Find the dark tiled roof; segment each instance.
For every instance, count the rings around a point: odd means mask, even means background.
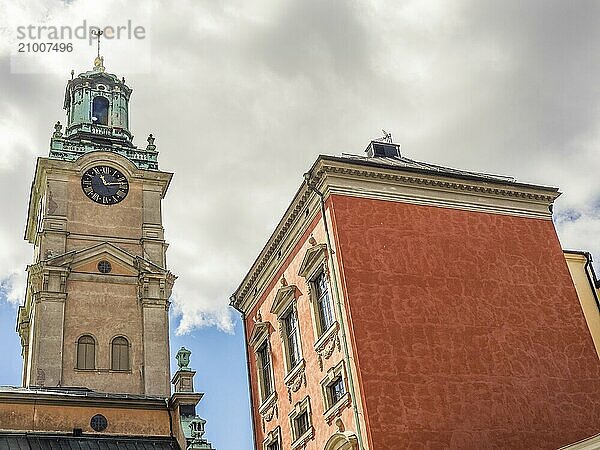
[[[463,177],[469,177],[507,182],[516,182],[513,177],[477,172],[461,170],[443,166],[417,161],[401,156],[389,156],[385,157],[381,156],[373,157],[342,153],[341,158],[359,163],[376,164],[382,166],[391,166],[397,168],[415,169],[434,173],[438,173]]]
[[[0,386],[0,394],[31,395],[36,394],[59,397],[81,397],[101,399],[150,400],[157,400],[164,401],[164,396],[119,393],[107,393],[95,391],[87,388],[77,387],[59,387],[55,388],[47,387],[33,387],[27,388],[11,386]]]
[[[0,432],[0,450],[117,450],[121,449],[130,450],[181,450],[174,438],[150,437],[126,437],[120,436],[116,437],[102,436],[83,436],[32,434],[6,433]]]

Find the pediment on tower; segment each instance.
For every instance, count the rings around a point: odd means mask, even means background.
[[[138,256],[133,255],[114,245],[109,243],[102,243],[87,248],[67,253],[51,259],[47,260],[47,264],[51,266],[68,268],[73,273],[86,273],[95,274],[102,273],[114,275],[129,276],[139,276],[140,273],[147,273],[159,275],[165,275],[168,271],[159,267],[147,260]]]

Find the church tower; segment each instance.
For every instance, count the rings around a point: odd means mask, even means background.
[[[102,392],[170,396],[170,381],[168,312],[170,295],[175,278],[167,268],[161,205],[173,174],[159,170],[153,135],[149,136],[146,148],[135,147],[129,127],[129,101],[132,90],[126,85],[125,80],[105,71],[102,57],[97,57],[92,70],[71,78],[67,83],[64,104],[67,115],[66,128],[57,122],[51,139],[49,157],[39,157],[31,189],[25,239],[34,246],[34,261],[27,269],[28,276],[25,303],[19,310],[17,328],[22,343],[23,387],[83,387]]]

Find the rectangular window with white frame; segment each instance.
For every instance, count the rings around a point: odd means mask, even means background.
[[[336,416],[339,411],[350,405],[350,397],[347,388],[347,376],[344,361],[340,361],[337,365],[328,370],[326,376],[321,382],[323,397],[325,419],[329,421]]]
[[[257,356],[259,375],[259,379],[261,390],[261,400],[264,400],[273,393],[273,388],[272,367],[269,341],[265,340],[258,349]]]
[[[292,305],[282,318],[282,321],[287,353],[288,370],[292,369],[301,361],[300,342],[297,311],[294,305]]]
[[[334,405],[341,400],[346,392],[345,384],[342,375],[338,375],[337,377],[326,386],[326,391],[327,401],[330,405]]]
[[[308,396],[301,401],[297,403],[289,414],[290,424],[292,435],[292,443],[291,448],[293,449],[300,448],[306,444],[314,435],[314,428],[312,424],[310,401]]]
[[[329,286],[327,275],[323,269],[315,276],[311,282],[314,293],[314,300],[317,323],[318,336],[322,335],[334,324],[334,317]]]
[[[274,387],[273,369],[271,351],[270,339],[271,325],[267,322],[259,321],[254,324],[249,340],[249,345],[253,348],[256,362],[256,374],[258,383],[259,395],[259,399],[261,404],[261,408],[269,405],[276,401],[276,397]]]
[[[297,308],[297,299],[299,292],[295,285],[289,285],[286,283],[279,288],[276,294],[270,311],[278,317],[280,336],[282,341],[286,372],[289,373],[295,368],[302,366],[303,362]]]
[[[307,292],[310,299],[316,341],[318,342],[323,339],[327,339],[333,332],[332,330],[337,322],[334,307],[330,283],[330,272],[331,268],[328,262],[328,249],[326,244],[317,244],[315,239],[311,238],[308,242],[312,245],[307,248],[305,255],[301,263],[297,274],[306,280]]]

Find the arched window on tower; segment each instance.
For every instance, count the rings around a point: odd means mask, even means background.
[[[98,96],[93,99],[92,106],[92,122],[96,124],[103,125],[108,125],[108,113],[109,103],[108,99],[102,96]]]
[[[129,343],[127,339],[123,337],[117,337],[113,339],[111,346],[112,350],[111,370],[125,371],[130,369],[129,362]]]
[[[93,337],[89,335],[83,335],[78,339],[77,344],[77,369],[87,370],[95,368],[95,341]]]

